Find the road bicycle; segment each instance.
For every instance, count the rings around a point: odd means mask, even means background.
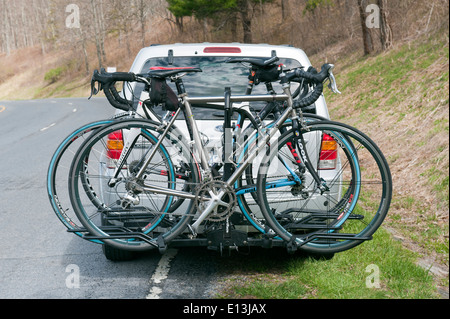
[[[301,249],[319,252],[338,252],[354,247],[371,236],[381,224],[388,210],[392,191],[392,182],[386,160],[376,145],[366,136],[357,130],[343,124],[325,121],[306,123],[298,107],[312,104],[322,93],[324,80],[329,79],[333,84],[332,65],[324,65],[320,73],[314,74],[297,69],[279,74],[284,93],[274,95],[232,95],[228,89],[223,97],[189,97],[185,91],[180,74],[202,71],[194,68],[154,70],[145,75],[126,74],[114,75],[101,79],[103,84],[113,80],[140,81],[150,86],[155,82],[169,78],[175,82],[181,103],[171,109],[172,113],[160,123],[139,119],[125,120],[102,127],[86,140],[75,155],[69,178],[69,186],[72,205],[89,238],[100,240],[107,245],[128,250],[144,250],[156,247],[163,251],[175,238],[195,239],[200,232],[208,233],[204,241],[211,242],[219,233],[225,244],[246,245],[247,236],[234,228],[231,221],[236,205],[236,196],[256,192],[259,206],[266,224],[262,240],[269,241],[277,237],[282,238],[290,251]],[[224,102],[224,146],[226,154],[244,154],[243,162],[234,162],[230,156],[225,155],[222,175],[218,176],[210,169],[201,137],[192,114],[191,103]],[[287,107],[271,127],[258,128],[258,133],[246,139],[237,152],[226,148],[232,146],[231,104],[238,101],[287,101]],[[115,132],[130,133],[117,161],[111,167],[112,175],[98,174],[98,167],[107,165],[104,156],[108,151],[109,139]],[[289,80],[299,76],[315,84],[315,88],[294,107]],[[325,165],[336,165],[341,157],[346,161],[339,169],[344,173],[328,181],[318,172],[327,168],[317,166],[320,161],[310,159],[308,155],[316,153],[325,156]],[[236,183],[258,155],[263,154],[263,160],[259,166],[257,183],[238,188]],[[115,191],[118,199],[107,203],[90,198],[93,177],[97,178],[98,189],[106,187]],[[187,141],[173,133],[173,125],[180,113],[184,114],[190,135]],[[290,207],[283,210],[273,207],[274,200],[283,187],[282,194],[291,198],[282,200]],[[290,129],[277,138],[276,134],[290,118]],[[184,203],[175,209],[170,209],[175,198],[182,198]],[[173,161],[184,167],[184,175],[174,170]],[[319,141],[318,151],[310,149]],[[172,148],[177,150],[176,156],[169,153]],[[168,170],[154,169],[162,165]],[[144,200],[152,205],[143,205]]]
[[[132,101],[125,98],[121,98],[115,87],[115,81],[107,83],[103,89],[109,93],[110,101],[116,105],[122,112],[109,119],[102,120],[89,123],[75,130],[66,137],[56,149],[50,161],[47,177],[47,190],[50,202],[55,213],[59,220],[66,226],[69,231],[70,231],[83,238],[83,234],[77,231],[82,228],[72,210],[67,192],[67,180],[68,172],[72,159],[78,148],[88,135],[97,129],[116,120],[127,118],[133,118],[141,116],[145,118],[160,122],[161,118],[156,115],[152,110],[144,107],[143,102],[148,99],[149,93],[147,89],[143,91],[139,99],[139,103],[140,109],[134,110]],[[276,56],[270,59],[256,59],[250,67],[251,74],[249,78],[248,86],[245,94],[251,94],[256,83],[260,81],[256,74],[260,68],[271,68],[278,59]],[[275,118],[280,114],[280,106],[273,103],[265,106],[254,119],[250,117],[251,121],[256,125],[268,117],[273,114]],[[242,128],[249,115],[239,116],[237,123],[237,127]],[[308,114],[308,120],[322,120],[323,118],[312,114]],[[268,92],[272,93],[274,92],[270,82],[266,82]],[[249,214],[250,208],[241,207],[245,214]],[[239,206],[246,205],[244,200],[238,199]],[[296,93],[293,94],[294,99],[300,92],[300,85]],[[231,63],[249,61],[238,61],[236,59],[228,61]],[[107,74],[103,69],[100,74]],[[91,91],[96,94],[94,86]],[[101,241],[93,240],[93,242],[102,243]],[[216,165],[213,169],[220,170]],[[251,125],[247,130],[251,129]],[[239,134],[238,130],[235,134]]]
[[[50,162],[47,178],[47,187],[49,199],[53,209],[59,220],[67,227],[68,231],[86,239],[85,234],[80,231],[83,227],[78,221],[71,207],[69,197],[67,193],[67,180],[68,170],[73,156],[82,142],[93,131],[116,120],[127,118],[133,118],[140,115],[146,118],[151,118],[160,123],[161,119],[150,109],[142,108],[144,102],[149,96],[148,90],[144,90],[139,98],[141,110],[131,111],[131,100],[121,99],[115,88],[115,83],[108,83],[108,88],[104,87],[105,91],[109,91],[114,98],[114,103],[121,102],[120,109],[124,111],[110,119],[93,122],[80,127],[67,136],[57,148]],[[255,85],[260,82],[264,82],[268,93],[274,94],[272,82],[260,79],[259,69],[268,70],[276,66],[277,56],[270,59],[253,59],[252,61],[235,59],[231,59],[226,63],[243,63],[250,64],[250,74],[246,94],[251,94]],[[239,134],[248,118],[251,124],[244,130],[244,136],[254,129],[253,125],[258,125],[268,117],[277,118],[281,113],[282,104],[271,102],[261,109],[254,118],[239,114],[237,119],[235,136]],[[241,218],[236,213],[235,217],[240,219],[237,223],[250,225],[245,227],[247,232],[256,231],[264,232],[263,218],[256,218],[251,208],[256,202],[255,192],[251,192],[253,204],[249,204],[244,195],[237,196],[237,201],[240,209],[246,218]],[[117,260],[127,260],[134,256],[127,251],[115,249],[107,245],[102,245],[106,258]],[[308,112],[305,117],[308,121],[324,120],[324,118]],[[246,180],[249,185],[254,184],[251,167],[246,174]],[[293,98],[297,97],[301,91],[306,92],[305,87],[300,85],[294,93]],[[87,239],[95,243],[104,244],[99,239]],[[213,169],[218,171],[220,164],[215,163]],[[309,112],[314,110],[309,105],[304,111]],[[96,198],[97,194],[93,193],[90,198]],[[102,69],[101,74],[107,74]]]

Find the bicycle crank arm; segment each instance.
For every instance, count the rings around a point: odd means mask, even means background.
[[[195,223],[191,225],[191,230],[195,233],[197,233],[198,228],[203,221],[208,217],[219,204],[223,204],[227,205],[227,203],[225,203],[220,199],[225,195],[225,191],[220,191],[218,195],[215,195],[211,193],[210,194],[212,197],[208,205],[195,222]]]

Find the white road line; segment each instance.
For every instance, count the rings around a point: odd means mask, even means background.
[[[146,297],[146,299],[160,299],[159,295],[162,293],[162,289],[156,285],[160,285],[168,276],[170,269],[170,264],[171,260],[175,257],[178,251],[177,249],[168,249],[166,253],[162,256],[159,262],[155,271],[150,280],[150,284],[152,285],[151,290],[150,288],[149,293]]]
[[[154,286],[150,289],[149,293],[146,297],[146,299],[160,299],[159,295],[162,293],[162,289],[158,287]]]
[[[56,125],[56,123],[53,123],[48,126],[41,129],[39,130],[42,132],[49,129],[50,128]]]

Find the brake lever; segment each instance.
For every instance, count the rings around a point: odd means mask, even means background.
[[[99,84],[97,89],[95,86],[96,81],[97,83],[96,76],[98,74],[98,70],[94,70],[94,72],[93,76],[91,80],[91,93],[88,99],[89,100],[91,99],[93,95],[97,95],[100,90],[101,90],[100,83]]]
[[[328,86],[333,93],[341,94],[342,93],[338,90],[335,78],[333,74],[332,70],[334,67],[334,66],[330,68],[328,72],[329,72],[329,78],[330,82]]]
[[[88,99],[89,100],[91,99],[93,95],[97,95],[100,90],[100,88],[96,88],[95,86],[95,82],[97,81],[92,80],[91,83],[91,93]],[[100,84],[99,85],[100,87]]]

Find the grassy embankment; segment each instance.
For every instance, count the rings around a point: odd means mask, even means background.
[[[449,169],[449,50],[448,35],[423,39],[401,45],[387,52],[371,57],[350,56],[336,62],[337,69],[335,73],[342,95],[332,95],[329,91],[325,92],[332,118],[357,127],[373,138],[380,147],[388,160],[392,173],[394,185],[394,195],[390,211],[381,229],[374,235],[374,239],[346,252],[336,254],[332,260],[322,261],[314,259],[276,256],[272,259],[263,256],[250,264],[240,256],[230,261],[224,261],[228,274],[224,279],[221,297],[250,298],[394,298],[402,299],[439,298],[436,285],[448,290],[448,247]],[[367,281],[370,287],[374,269],[379,270],[380,287],[367,288]]]

